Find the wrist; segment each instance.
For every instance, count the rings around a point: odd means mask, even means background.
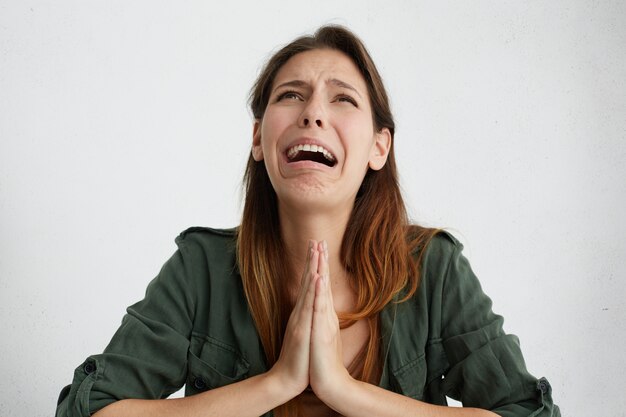
[[[294,398],[304,391],[307,386],[302,386],[302,384],[295,383],[293,380],[284,375],[274,367],[264,374],[264,377],[270,393],[277,396],[281,399],[281,405]]]
[[[346,397],[360,388],[361,381],[354,379],[345,369],[345,373],[334,378],[330,378],[325,381],[324,384],[312,386],[313,390],[318,398],[327,405],[336,411],[338,411],[338,407],[345,401]]]

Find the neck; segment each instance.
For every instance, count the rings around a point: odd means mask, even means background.
[[[326,241],[328,245],[329,255],[329,266],[331,282],[336,283],[345,279],[346,273],[340,259],[340,254],[342,241],[352,209],[352,207],[345,207],[341,210],[325,211],[304,210],[300,208],[290,207],[279,202],[279,214],[282,239],[287,252],[287,256],[290,260],[291,278],[291,284],[298,288],[304,269],[309,240]]]

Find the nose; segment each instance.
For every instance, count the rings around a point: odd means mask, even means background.
[[[303,124],[305,127],[309,125],[310,123],[309,119],[308,118],[304,118],[303,120]],[[322,121],[320,119],[316,119],[315,122],[315,123],[318,127],[322,127]]]
[[[300,127],[309,127],[316,126],[321,128],[325,128],[327,123],[326,118],[325,112],[322,104],[317,97],[311,97],[302,112],[299,119],[299,123],[298,123]]]

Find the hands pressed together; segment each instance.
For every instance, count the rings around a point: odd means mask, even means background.
[[[294,397],[310,386],[319,399],[330,406],[341,387],[345,387],[354,381],[343,363],[340,329],[338,317],[335,312],[329,278],[328,249],[326,242],[310,241],[300,288],[294,308],[288,322],[279,359],[271,370],[280,376],[286,389],[293,390]]]
[[[175,415],[198,416],[214,415],[231,416],[257,416],[298,396],[309,386],[320,401],[339,414],[349,416],[369,417],[414,415],[419,416],[495,416],[492,412],[471,408],[450,408],[427,404],[355,379],[350,375],[343,362],[341,335],[338,317],[335,312],[329,276],[328,249],[326,242],[310,241],[300,288],[294,308],[288,321],[280,356],[269,372],[182,399],[154,400],[128,399],[114,402],[94,414],[100,417],[117,416],[170,416]]]

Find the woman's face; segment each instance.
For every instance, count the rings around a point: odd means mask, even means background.
[[[253,156],[256,161],[264,160],[267,171],[280,202],[300,205],[305,202],[305,207],[318,208],[322,205],[353,204],[356,194],[369,167],[376,170],[384,166],[391,142],[390,132],[385,128],[380,132],[375,132],[367,86],[361,74],[351,59],[341,52],[329,49],[317,49],[298,54],[289,59],[279,70],[273,82],[269,100],[262,120],[255,122],[253,138]]]

